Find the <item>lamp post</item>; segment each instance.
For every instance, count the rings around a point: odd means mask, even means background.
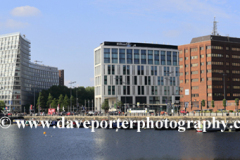
[[[168,90],[168,85],[167,87],[166,85],[168,94],[167,97],[167,108],[169,108],[165,110],[169,110],[171,104],[170,102],[168,106],[168,102],[170,101],[168,101],[170,93],[170,90]],[[169,70],[166,74],[166,75],[170,76],[168,75],[173,73],[173,71],[169,72]],[[165,77],[165,79],[170,81],[171,80],[167,77]]]
[[[68,83],[71,85],[70,88],[70,110],[71,112],[72,104],[72,98],[71,100],[72,93],[72,89],[71,91],[72,87],[72,84],[76,83],[76,81],[72,81]]]

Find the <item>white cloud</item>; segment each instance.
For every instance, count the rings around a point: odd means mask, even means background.
[[[0,27],[5,28],[9,28],[13,29],[20,28],[24,28],[28,26],[29,24],[26,22],[17,21],[12,19],[8,19],[8,20],[4,22],[0,22]]]
[[[40,14],[40,10],[34,7],[28,6],[20,6],[22,7],[17,7],[12,10],[11,13],[13,16],[21,17],[36,16]]]

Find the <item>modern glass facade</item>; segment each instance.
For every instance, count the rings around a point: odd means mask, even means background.
[[[137,102],[141,103],[141,105],[148,104],[148,108],[152,104],[166,105],[166,100],[162,97],[167,97],[172,102],[179,103],[179,78],[178,55],[177,46],[142,43],[132,43],[128,46],[121,42],[104,42],[94,50],[95,62],[101,62],[94,66],[95,70],[94,74],[95,84],[95,109],[100,110],[100,106],[105,99],[107,99],[110,107],[113,107],[117,99],[122,101],[128,103],[129,107],[136,107]],[[99,57],[101,59],[95,59]],[[106,60],[107,57],[110,60]]]
[[[14,34],[0,35],[0,96],[0,100],[4,101],[6,105],[8,110],[18,112],[22,112],[22,106],[33,103],[33,99],[34,91],[36,93],[43,89],[47,89],[54,85],[59,85],[58,68],[41,65],[30,62],[30,55],[31,57],[30,50],[30,41],[25,38],[25,36],[18,33],[12,33]]]

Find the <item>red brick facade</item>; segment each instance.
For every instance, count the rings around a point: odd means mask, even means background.
[[[233,100],[227,102],[234,102],[235,98],[240,98],[240,39],[236,38],[227,39],[227,37],[215,36],[208,36],[196,38],[190,44],[182,45],[178,47],[179,53],[180,77],[180,100],[181,108],[183,109],[187,102],[188,105],[187,111],[196,110],[201,110],[201,101],[205,99],[205,107],[202,107],[202,109],[212,109],[211,105],[211,101],[214,100],[215,104],[214,110],[221,109],[223,108],[222,103],[223,98],[224,100],[224,82],[225,84],[225,95],[227,100]],[[228,105],[227,110],[235,110],[235,105],[230,104],[232,105]],[[202,42],[201,38],[206,39]]]

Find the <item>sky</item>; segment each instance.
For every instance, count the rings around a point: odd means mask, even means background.
[[[218,33],[223,36],[240,37],[239,27],[240,25],[240,11],[239,9],[240,1],[236,0],[226,1],[228,0],[129,0],[42,0],[40,1],[26,0],[1,1],[0,18],[0,34],[4,34],[18,32],[25,34],[27,39],[31,40],[31,61],[43,61],[43,64],[56,67],[65,71],[65,85],[72,81],[76,81],[75,86],[94,86],[94,54],[93,50],[105,41],[136,42],[140,42],[164,44],[179,45],[188,44],[193,37],[208,35],[212,33],[214,15],[218,23]]]

